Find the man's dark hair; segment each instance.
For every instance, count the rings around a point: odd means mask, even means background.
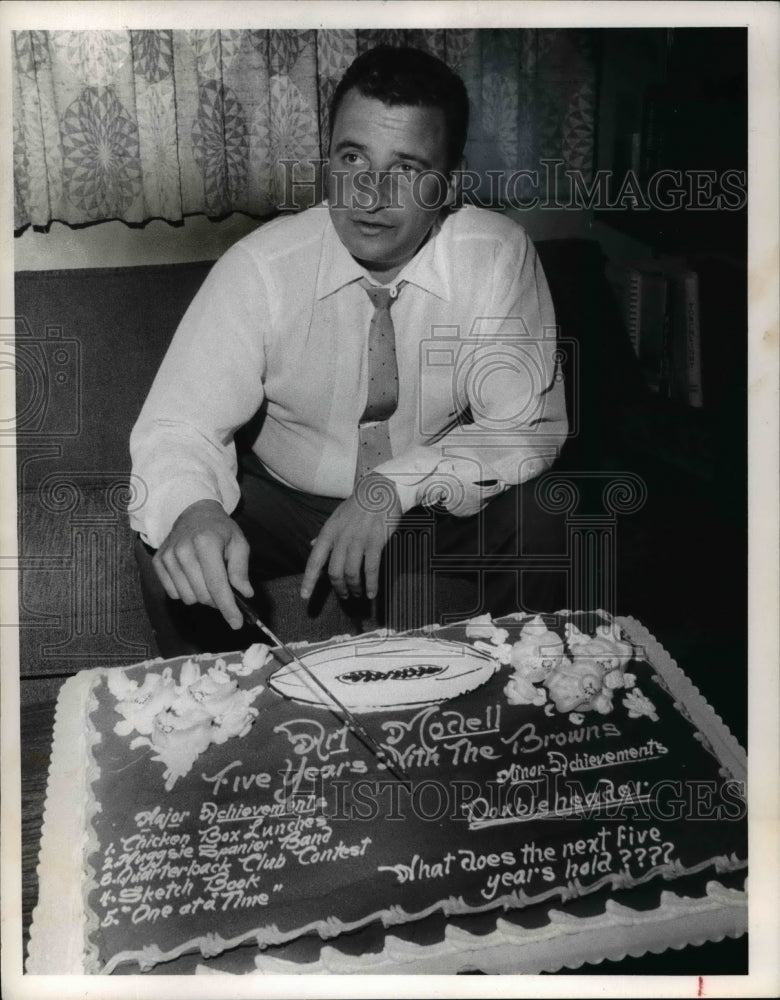
[[[363,96],[373,98],[392,106],[400,105],[439,108],[443,112],[447,130],[447,166],[449,170],[456,168],[462,156],[467,136],[469,112],[468,95],[463,81],[442,61],[429,53],[415,48],[380,45],[369,50],[355,59],[339,83],[331,101],[329,116],[330,132],[332,136],[337,113],[343,99],[348,91],[356,88]]]

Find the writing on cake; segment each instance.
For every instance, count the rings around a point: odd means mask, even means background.
[[[703,870],[739,866],[740,833],[736,823],[721,856],[704,849],[694,821],[707,803],[721,819],[739,819],[745,806],[737,783],[720,774],[720,763],[647,661],[607,615],[562,613],[558,616],[519,615],[496,624],[485,617],[430,635],[356,637],[299,650],[321,677],[341,686],[390,760],[402,765],[413,780],[404,784],[363,745],[324,694],[305,683],[300,671],[260,655],[263,674],[255,677],[240,654],[168,662],[140,670],[108,672],[90,718],[101,734],[93,749],[102,775],[96,786],[102,808],[94,815],[94,886],[87,897],[99,928],[104,970],[140,955],[142,964],[203,946],[211,953],[243,943],[276,944],[310,933],[329,936],[372,923],[404,923],[432,913],[465,914],[501,907],[554,906],[567,899]],[[127,751],[144,746],[163,767],[157,773]],[[121,772],[122,789],[110,778]]]

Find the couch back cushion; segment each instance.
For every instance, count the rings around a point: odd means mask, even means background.
[[[125,509],[131,495],[127,487],[130,467],[129,434],[176,326],[211,266],[210,262],[169,266],[17,273],[15,286],[16,349],[19,576],[21,673],[23,677],[60,676],[85,667],[134,662],[156,654],[155,642],[144,612]]]
[[[211,261],[177,265],[17,273],[15,284],[15,306],[17,349],[17,438],[21,461],[26,463],[23,490],[35,485],[53,468],[125,473],[130,469],[128,437],[162,358],[181,317],[211,267]],[[59,453],[47,459],[43,453],[53,448]]]
[[[555,308],[570,430],[558,467],[591,471],[600,469],[610,454],[620,421],[644,407],[648,392],[610,285],[605,276],[605,259],[598,242],[584,239],[538,241],[536,245],[549,286]]]

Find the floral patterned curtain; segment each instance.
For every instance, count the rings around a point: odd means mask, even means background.
[[[260,218],[275,213],[293,189],[297,204],[312,203],[322,193],[311,183],[317,172],[308,164],[327,155],[327,105],[338,81],[355,56],[379,42],[414,45],[439,55],[463,77],[472,99],[472,121],[467,152],[470,167],[478,171],[537,170],[541,158],[554,158],[589,175],[593,159],[597,33],[584,30],[380,29],[376,30],[206,30],[18,31],[13,34],[15,223],[17,230],[58,220],[72,225],[115,219],[137,224],[156,217],[173,223],[192,213],[218,218],[237,210]]]

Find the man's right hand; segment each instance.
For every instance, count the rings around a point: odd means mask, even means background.
[[[198,603],[217,608],[231,627],[238,630],[243,623],[243,619],[232,594],[231,585],[248,598],[254,594],[248,577],[249,545],[242,531],[219,503],[213,500],[202,500],[194,503],[185,509],[176,520],[169,534],[154,556],[153,565],[168,596],[190,605]]]

